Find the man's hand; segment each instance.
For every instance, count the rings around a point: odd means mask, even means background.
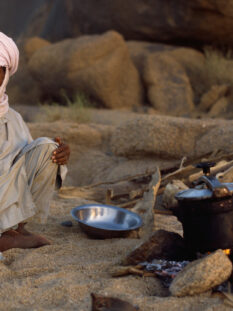
[[[63,165],[67,164],[67,163],[69,159],[70,153],[70,149],[69,145],[62,143],[61,138],[59,137],[57,137],[53,140],[59,144],[59,145],[56,150],[52,153],[52,160],[53,162],[58,164],[59,165]]]

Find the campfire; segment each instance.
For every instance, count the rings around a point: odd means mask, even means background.
[[[213,163],[208,162],[197,165],[203,169],[203,174],[195,175],[195,184],[188,182],[184,188],[171,194],[177,199],[176,204],[174,204],[174,199],[166,201],[172,204],[172,208],[165,209],[172,215],[176,216],[181,223],[183,228],[183,237],[178,234],[164,230],[155,231],[153,235],[144,243],[131,253],[123,263],[128,266],[121,269],[113,274],[115,277],[129,274],[133,274],[148,277],[155,277],[160,279],[165,288],[169,288],[172,295],[181,296],[198,293],[211,289],[218,292],[229,292],[229,280],[231,283],[232,264],[233,235],[231,221],[232,221],[233,205],[232,197],[233,191],[233,183],[222,183],[214,176],[210,174],[210,169],[212,169]],[[180,169],[175,172],[162,177],[156,200],[155,207],[156,213],[163,205],[163,198],[166,188],[164,181],[172,180],[172,177],[176,176],[184,169]],[[168,214],[162,211],[163,217],[167,217]],[[190,280],[194,280],[193,284],[189,285]],[[186,176],[186,180],[190,180],[190,176]],[[155,221],[159,221],[157,217],[155,215]],[[188,184],[190,188],[186,186]]]
[[[231,249],[226,249],[222,251],[227,255],[230,255],[231,253]]]

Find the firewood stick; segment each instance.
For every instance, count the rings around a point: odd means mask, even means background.
[[[140,202],[141,198],[137,199],[121,204],[117,205],[122,208],[126,208],[132,205],[135,205],[139,200]]]
[[[221,162],[217,164],[217,166],[210,169],[210,173],[214,175],[216,175],[218,173],[226,170],[233,166],[233,159],[232,161],[222,164],[221,163]],[[203,175],[203,174],[204,173],[200,172],[189,176],[188,181],[192,183],[193,182]]]
[[[155,277],[155,274],[150,272],[145,271],[141,270],[144,268],[142,266],[138,265],[136,266],[132,266],[124,268],[122,268],[112,273],[113,278],[114,277],[118,277],[130,275],[134,275],[146,277]]]

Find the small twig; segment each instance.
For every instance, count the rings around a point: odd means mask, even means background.
[[[188,157],[184,156],[181,161],[181,163],[179,169],[183,169],[184,167],[184,162],[188,159],[186,158]]]
[[[108,181],[104,181],[94,184],[92,184],[88,186],[83,187],[83,188],[88,189],[99,186],[99,185],[112,184],[113,184],[125,181],[129,181],[140,177],[152,175],[155,173],[156,169],[155,167],[155,169],[148,171],[144,173],[136,174],[137,175],[126,176],[116,180]]]
[[[138,199],[137,199],[121,204],[119,204],[118,207],[125,208],[127,208],[131,206],[132,205],[134,205],[142,199],[140,198]]]
[[[106,204],[111,204],[113,194],[113,190],[111,189],[107,189],[106,194],[105,200]]]
[[[130,275],[135,275],[145,277],[155,277],[155,274],[150,272],[145,271],[141,270],[143,269],[143,266],[139,265],[135,266],[131,266],[123,268],[121,268],[118,270],[112,273],[113,278],[114,277],[118,277]]]
[[[174,215],[172,211],[173,210],[158,209],[154,208],[154,213],[157,214],[168,215],[172,215],[170,216]]]

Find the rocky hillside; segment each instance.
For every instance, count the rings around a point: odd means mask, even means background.
[[[0,1],[0,29],[15,38],[36,35],[52,41],[57,41],[69,37],[76,37],[80,35],[102,33],[109,30],[115,30],[122,34],[127,40],[144,40],[160,42],[166,42],[185,45],[191,45],[211,43],[233,44],[233,1],[229,0],[192,0],[188,1],[178,0],[177,1],[169,0],[165,1],[161,0],[98,0],[49,0],[11,0],[11,1]]]
[[[80,94],[85,94],[89,99],[90,103],[99,108],[118,109],[126,109],[131,111],[157,113],[168,115],[188,117],[215,117],[232,118],[233,61],[231,56],[222,54],[216,50],[207,50],[203,53],[192,48],[168,45],[143,41],[128,41],[119,33],[115,31],[109,31],[102,34],[81,36],[52,43],[39,37],[35,37],[24,40],[21,46],[21,62],[17,73],[10,82],[8,89],[11,104],[27,104],[32,105],[46,101],[64,103],[80,101]]]

